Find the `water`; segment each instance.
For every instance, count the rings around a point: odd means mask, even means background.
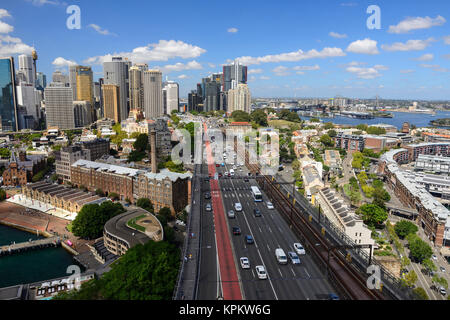
[[[382,123],[392,125],[400,129],[401,129],[404,122],[408,122],[412,125],[415,125],[417,127],[426,127],[431,126],[430,121],[442,118],[450,118],[450,111],[437,111],[435,116],[428,114],[424,114],[401,112],[391,112],[395,116],[392,118],[386,118],[364,119],[356,119],[339,116],[332,118],[322,118],[321,120],[324,122],[332,122],[335,124],[344,124],[351,125],[366,124],[370,125]],[[311,118],[302,116],[300,118],[304,120],[308,120]]]
[[[68,266],[76,264],[71,254],[61,247],[53,247],[45,249],[32,250],[8,256],[0,256],[0,288],[21,284],[25,284],[61,277],[68,275],[66,272]],[[36,234],[25,232],[1,225],[0,226],[0,245],[9,244],[14,241],[17,243],[27,241],[30,239],[37,239]]]

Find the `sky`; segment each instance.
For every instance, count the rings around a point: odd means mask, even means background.
[[[199,0],[195,1],[113,0],[2,0],[0,4],[0,56],[15,56],[36,49],[38,54],[37,70],[46,74],[48,82],[55,70],[67,71],[69,64],[89,65],[93,68],[95,80],[103,76],[102,63],[115,55],[127,57],[134,63],[146,63],[152,68],[161,68],[164,78],[180,83],[180,97],[185,97],[205,77],[212,73],[222,72],[222,65],[237,59],[249,68],[248,83],[253,97],[328,97],[373,98],[377,96],[388,99],[450,100],[450,0],[409,1],[403,0],[389,1],[323,0],[235,1]],[[66,12],[72,4],[80,8],[80,29],[69,29],[66,22],[74,11]],[[377,6],[376,10],[370,9],[370,5]]]

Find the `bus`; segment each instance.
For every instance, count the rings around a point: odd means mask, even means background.
[[[235,175],[235,173],[234,169],[230,169],[230,175],[231,177]]]
[[[255,202],[262,202],[263,200],[262,195],[258,187],[254,186],[252,186],[251,189],[253,197]]]

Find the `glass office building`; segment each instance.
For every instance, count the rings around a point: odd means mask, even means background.
[[[15,80],[14,61],[13,57],[6,58],[0,58],[0,109],[1,125],[0,132],[14,131],[18,131],[17,111],[16,92]]]

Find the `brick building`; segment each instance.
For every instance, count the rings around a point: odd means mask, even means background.
[[[25,185],[30,182],[33,176],[37,173],[45,168],[46,164],[46,160],[44,156],[38,155],[29,155],[28,157],[24,151],[19,152],[19,158],[17,158],[15,151],[11,151],[11,155],[9,163],[6,165],[6,169],[3,173],[3,185],[8,186],[21,186]]]

